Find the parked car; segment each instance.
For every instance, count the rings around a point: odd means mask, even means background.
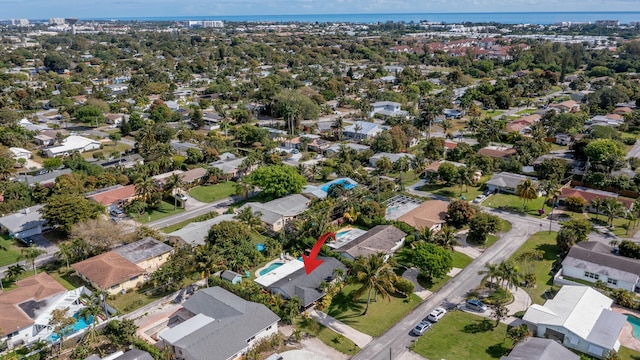
[[[435,323],[442,319],[447,312],[444,308],[443,308],[437,307],[439,308],[434,309],[428,316],[427,318],[429,322]]]
[[[419,336],[423,335],[426,331],[430,329],[432,325],[432,323],[427,321],[423,321],[418,324],[412,329],[412,334],[418,336]]]
[[[480,203],[487,197],[484,195],[478,195],[473,201],[473,203]]]
[[[113,217],[118,218],[123,217],[125,216],[124,212],[120,209],[114,209],[110,211],[110,215]]]
[[[468,299],[466,303],[466,307],[470,310],[481,312],[483,312],[487,310],[487,306],[481,301],[477,299]]]
[[[181,193],[177,194],[178,199],[182,201],[186,201],[188,198],[186,194],[184,193]]]

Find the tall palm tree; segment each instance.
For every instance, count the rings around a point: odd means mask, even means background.
[[[59,258],[63,258],[66,262],[66,267],[69,268],[69,259],[72,254],[73,249],[72,246],[71,242],[67,241],[66,242],[62,242],[58,244],[59,251],[54,254]]]
[[[342,140],[341,139],[342,133],[344,130],[344,123],[342,117],[337,117],[334,121],[331,126],[338,141]]]
[[[538,197],[537,190],[536,186],[531,179],[528,178],[522,182],[518,185],[516,189],[516,193],[523,201],[523,208],[524,208],[528,200],[536,199]]]
[[[263,224],[261,219],[262,213],[258,211],[254,212],[250,205],[244,208],[239,210],[234,218],[235,219],[247,225],[254,230],[258,228]]]
[[[398,171],[399,175],[399,180],[400,188],[401,192],[404,188],[403,181],[403,172],[409,171],[410,167],[410,163],[407,157],[406,156],[402,156],[394,163],[393,164],[394,170]]]
[[[90,344],[96,341],[96,332],[95,328],[98,321],[98,317],[106,314],[106,313],[102,306],[102,301],[100,296],[102,293],[98,291],[94,291],[89,297],[85,295],[86,301],[83,308],[79,312],[79,316],[85,320],[85,322],[90,322],[90,327],[85,336],[86,342]]]
[[[367,296],[366,306],[362,314],[366,316],[371,300],[371,296],[372,292],[379,293],[384,297],[389,298],[391,292],[395,291],[393,285],[396,279],[396,276],[391,266],[384,261],[384,254],[383,253],[372,254],[368,257],[358,257],[353,265],[353,271],[355,279],[362,285],[354,291],[354,298],[358,298],[366,292]]]
[[[460,196],[462,196],[462,190],[464,184],[466,188],[467,193],[468,191],[468,187],[471,182],[471,174],[470,169],[465,166],[458,168],[458,170],[457,179],[460,185]]]
[[[454,228],[445,225],[440,232],[436,235],[435,239],[437,244],[445,249],[452,250],[450,251],[455,252],[454,247],[459,245]]]
[[[600,210],[602,207],[604,203],[603,199],[599,198],[595,198],[591,200],[589,204],[596,212],[595,221],[596,219],[597,221]]]
[[[38,273],[37,272],[35,261],[38,256],[45,253],[46,252],[42,250],[35,247],[35,244],[30,247],[21,250],[22,257],[23,255],[31,265],[33,269],[34,273],[34,275]]]
[[[246,182],[240,180],[235,183],[234,187],[236,196],[243,197],[248,200],[252,187],[253,189],[252,185]]]
[[[354,223],[358,218],[360,214],[360,212],[357,212],[353,206],[351,206],[348,211],[343,214],[343,218],[350,222],[350,223]]]
[[[177,191],[182,189],[185,183],[180,175],[174,173],[167,179],[164,185],[164,189],[167,195],[173,196],[174,200],[174,211],[177,207]]]
[[[556,196],[558,191],[559,191],[559,187],[558,183],[554,180],[545,180],[541,182],[540,183],[538,187],[539,190],[545,193],[545,200],[543,204],[543,209],[550,196]],[[553,204],[551,207],[553,208]]]
[[[616,217],[625,215],[625,209],[623,204],[613,198],[608,198],[604,200],[603,207],[603,212],[607,215],[609,226],[613,226],[613,219]]]
[[[144,202],[148,203],[156,191],[156,186],[155,181],[150,177],[141,178],[143,177],[137,179],[134,183],[135,191],[136,195]]]
[[[25,272],[26,270],[24,266],[20,264],[9,265],[6,271],[6,275],[8,279],[13,280],[14,280]]]
[[[498,278],[500,274],[499,269],[497,264],[493,263],[486,263],[483,270],[478,271],[479,276],[480,275],[485,275],[490,278],[489,279],[490,288],[492,287],[494,282],[493,280]]]
[[[453,125],[450,119],[445,119],[441,122],[440,126],[441,126],[446,137],[449,131],[452,127]]]
[[[354,139],[358,141],[361,140],[358,138],[358,134],[361,129],[362,131],[362,125],[358,122],[357,121],[354,125]]]
[[[501,283],[505,285],[502,286],[507,290],[513,286],[517,285],[520,279],[520,274],[519,270],[512,262],[508,261],[502,261],[498,266],[499,271],[501,279]]]

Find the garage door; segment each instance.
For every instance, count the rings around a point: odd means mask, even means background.
[[[22,239],[35,235],[41,234],[42,232],[42,228],[39,226],[34,228],[26,230],[16,234],[15,235],[16,238]]]

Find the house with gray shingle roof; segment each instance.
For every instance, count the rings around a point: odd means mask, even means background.
[[[46,225],[46,221],[42,217],[40,211],[44,206],[42,205],[38,205],[20,210],[12,214],[4,216],[0,218],[0,228],[8,233],[9,237],[13,238],[24,239],[34,235],[41,234],[44,226]]]
[[[516,345],[508,356],[501,357],[500,360],[545,360],[549,359],[560,360],[579,360],[580,356],[572,352],[555,341],[548,339],[538,338],[532,337]]]
[[[159,334],[163,342],[170,347],[177,359],[200,360],[224,360],[240,358],[260,340],[277,333],[277,323],[281,319],[264,305],[247,301],[235,295],[220,287],[213,287],[201,290],[197,292],[183,304],[184,311],[177,312],[170,320],[179,324],[170,328]]]
[[[486,182],[487,189],[493,192],[498,191],[502,193],[506,193],[515,194],[517,189],[518,185],[523,182],[527,179],[531,179],[536,187],[538,183],[537,179],[533,178],[523,175],[506,172],[502,172],[493,175],[491,179]],[[542,192],[538,191],[538,196],[540,196]]]
[[[170,240],[192,245],[204,245],[210,228],[214,225],[224,221],[233,221],[235,216],[232,214],[223,214],[211,219],[199,222],[193,222],[180,229],[168,234]]]
[[[289,221],[305,211],[310,203],[309,199],[299,194],[294,194],[277,199],[264,203],[250,202],[242,206],[239,210],[249,207],[253,210],[254,213],[260,213],[260,218],[269,230],[276,232],[281,230],[286,224]]]
[[[348,259],[353,260],[359,256],[367,257],[372,254],[380,253],[384,253],[388,259],[389,257],[404,244],[404,241],[407,234],[392,225],[377,225],[362,235],[338,248],[333,251],[340,252],[342,256]]]

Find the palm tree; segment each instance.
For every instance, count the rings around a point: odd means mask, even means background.
[[[500,274],[499,269],[497,264],[491,263],[486,263],[484,266],[484,270],[477,271],[479,275],[485,275],[489,277],[489,279],[490,289],[493,285],[493,280],[498,278]]]
[[[69,258],[72,254],[72,250],[73,250],[71,242],[67,241],[66,242],[62,242],[58,244],[59,251],[54,254],[59,258],[63,258],[66,262],[66,267],[69,268]]]
[[[348,211],[343,214],[343,218],[350,222],[350,223],[354,223],[356,221],[360,214],[360,212],[357,212],[353,206],[351,206]]]
[[[342,132],[344,131],[344,123],[342,117],[337,117],[339,118],[336,118],[331,126],[338,141],[342,140],[341,139]]]
[[[86,322],[91,324],[90,328],[87,332],[85,339],[86,339],[87,343],[93,343],[96,339],[96,333],[95,328],[98,321],[99,316],[106,315],[102,305],[101,295],[105,296],[99,291],[94,291],[89,297],[85,296],[87,300],[83,308],[79,312],[79,316],[85,320]]]
[[[394,169],[399,172],[399,180],[400,188],[401,192],[404,188],[403,181],[403,172],[408,171],[410,167],[410,165],[409,161],[406,156],[403,156],[397,160],[393,165]]]
[[[357,121],[354,125],[354,139],[359,141],[358,136],[359,131],[362,130],[362,125],[358,122]]]
[[[395,291],[393,285],[396,279],[396,276],[391,266],[384,261],[384,253],[372,254],[366,258],[361,256],[357,258],[353,265],[353,271],[355,278],[361,285],[353,294],[354,299],[358,298],[366,292],[367,296],[366,306],[362,314],[363,316],[366,315],[371,301],[371,296],[372,292],[379,293],[384,297],[389,298],[391,292]]]
[[[613,226],[613,219],[618,216],[621,216],[625,214],[625,209],[623,204],[613,198],[605,198],[603,205],[603,210],[605,214],[606,214],[608,218],[608,222],[609,226]]]
[[[174,211],[177,207],[177,190],[182,189],[185,183],[184,182],[179,174],[173,173],[166,181],[164,187],[165,192],[169,195],[173,196],[174,200]]]
[[[459,245],[454,228],[445,225],[440,232],[436,235],[435,239],[437,244],[445,249],[452,250],[450,251],[455,252],[454,247]]]
[[[258,211],[254,212],[250,206],[246,206],[238,211],[234,219],[235,219],[247,225],[254,230],[262,225],[262,221],[261,219],[262,213]]]
[[[387,172],[393,168],[393,164],[389,158],[390,157],[384,156],[383,155],[375,164],[376,168],[377,168],[379,173],[386,176]]]
[[[453,126],[451,120],[449,119],[444,119],[441,123],[440,125],[442,128],[446,138],[448,132],[452,127]]]
[[[596,212],[594,213],[596,214],[595,219],[596,221],[598,218],[598,217],[600,210],[604,204],[604,203],[603,199],[599,198],[596,197],[590,201],[590,207],[594,208]]]
[[[498,266],[499,271],[501,279],[501,283],[505,283],[504,284],[505,291],[519,283],[520,273],[518,268],[514,266],[513,262],[507,261],[502,261]]]
[[[37,272],[35,261],[37,257],[46,252],[42,250],[35,247],[35,245],[30,246],[32,247],[26,248],[21,250],[21,254],[26,258],[28,262],[30,262],[32,267],[34,271],[34,275],[38,273]]]
[[[467,193],[468,191],[468,187],[471,182],[471,174],[470,169],[465,166],[458,168],[458,173],[457,175],[458,181],[460,185],[460,196],[462,196],[462,188],[464,184],[466,188]]]
[[[537,190],[536,186],[531,179],[528,178],[522,182],[517,186],[516,193],[523,201],[523,210],[526,204],[526,201],[538,198]]]
[[[137,179],[134,183],[136,195],[144,202],[149,203],[149,202],[156,190],[156,185],[152,177],[148,177],[142,178],[142,177]]]
[[[544,192],[545,194],[545,200],[543,204],[543,209],[550,196],[554,196],[554,198],[559,190],[559,187],[557,182],[553,180],[544,180],[539,184],[538,189],[539,190]],[[553,204],[551,207],[554,208]]]
[[[236,196],[241,197],[243,197],[248,200],[251,189],[253,188],[252,185],[246,182],[242,181],[237,181],[234,186]]]
[[[26,270],[24,266],[20,264],[15,264],[9,266],[6,271],[6,275],[8,279],[13,280],[14,280],[24,273]]]

